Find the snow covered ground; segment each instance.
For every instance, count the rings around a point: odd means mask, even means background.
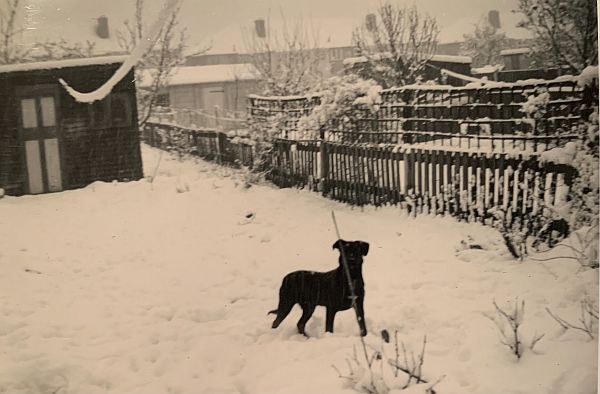
[[[0,393],[243,393],[353,393],[330,365],[346,372],[346,359],[359,342],[352,310],[338,314],[334,334],[324,334],[324,309],[319,307],[307,327],[309,340],[296,334],[298,306],[276,331],[270,328],[273,317],[265,314],[276,306],[281,277],[295,269],[330,270],[337,265],[337,254],[331,247],[336,238],[329,211],[335,209],[343,238],[367,240],[372,247],[365,261],[367,343],[379,349],[381,329],[396,330],[411,351],[419,352],[423,335],[428,335],[423,375],[430,380],[447,375],[436,387],[437,393],[592,393],[597,391],[597,340],[590,340],[586,334],[572,329],[564,332],[544,308],[575,324],[580,314],[579,301],[587,294],[597,301],[598,270],[580,270],[577,262],[565,259],[517,262],[510,260],[497,233],[490,228],[433,217],[408,218],[396,208],[362,210],[329,201],[311,192],[262,186],[243,187],[242,174],[204,162],[181,161],[144,146],[145,174],[153,174],[159,163],[154,182],[96,183],[80,190],[44,195],[0,199]],[[522,336],[528,342],[535,333],[546,333],[533,352],[528,350],[519,362],[500,341],[496,326],[482,314],[494,312],[493,300],[505,308],[517,298],[527,301]],[[484,248],[456,252],[468,235]]]

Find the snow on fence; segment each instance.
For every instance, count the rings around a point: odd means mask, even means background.
[[[214,160],[219,163],[241,166],[253,167],[254,151],[252,144],[247,141],[244,136],[234,132],[227,133],[220,131],[208,129],[192,129],[169,123],[147,122],[142,131],[142,140],[149,145],[166,150],[198,155],[208,160]]]
[[[414,213],[450,214],[461,218],[474,220],[488,218],[497,209],[511,213],[512,219],[530,217],[540,214],[543,206],[559,206],[566,201],[569,188],[576,173],[572,166],[542,162],[534,155],[498,153],[494,154],[433,149],[404,148],[391,144],[351,144],[322,141],[301,141],[279,140],[275,142],[270,180],[282,187],[305,187],[322,192],[324,196],[355,205],[408,205]]]
[[[381,91],[382,103],[374,114],[367,106],[355,105],[350,128],[347,122],[333,120],[328,128],[314,132],[326,140],[341,142],[355,142],[420,144],[424,148],[428,146],[456,147],[463,149],[476,149],[483,152],[513,152],[517,151],[540,152],[564,145],[568,142],[577,138],[574,128],[589,115],[591,108],[586,104],[584,90],[574,77],[563,77],[550,81],[524,81],[516,83],[492,83],[478,87],[461,87],[418,85],[390,89]],[[277,118],[284,119],[281,137],[294,139],[298,119],[319,105],[319,97],[293,97],[275,98],[251,96],[249,100],[249,117],[258,122]],[[527,106],[528,101],[536,105],[535,112],[526,113],[523,107],[531,109],[531,105]],[[531,98],[544,97],[538,103]]]

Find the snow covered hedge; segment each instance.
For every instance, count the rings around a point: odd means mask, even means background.
[[[355,111],[356,106],[365,106],[371,112],[377,112],[381,103],[381,98],[380,94],[382,87],[372,80],[364,80],[354,75],[334,77],[328,79],[318,86],[315,92],[320,96],[320,104],[314,108],[310,114],[301,118],[298,123],[297,139],[319,139],[321,131],[327,128],[333,128],[339,130],[353,129],[353,124],[360,112]]]

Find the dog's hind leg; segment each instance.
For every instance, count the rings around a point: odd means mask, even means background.
[[[285,302],[287,303],[281,302],[280,303],[277,310],[272,312],[276,312],[277,315],[274,321],[273,320],[272,328],[277,328],[290,312],[292,309],[295,303]]]
[[[314,312],[316,305],[305,304],[301,304],[302,310],[303,308],[303,313],[300,319],[297,324],[298,332],[302,335],[307,336],[305,332],[305,326],[307,322],[310,318]]]

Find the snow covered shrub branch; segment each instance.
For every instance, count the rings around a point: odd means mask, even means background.
[[[326,130],[341,131],[354,130],[356,122],[362,115],[363,111],[356,111],[357,106],[365,106],[370,113],[378,112],[381,101],[380,91],[383,89],[374,80],[364,80],[354,75],[332,77],[324,81],[315,89],[315,94],[320,96],[320,104],[313,109],[310,114],[301,118],[298,123],[298,139],[317,139],[321,137],[321,132]]]
[[[389,394],[399,392],[410,387],[419,386],[423,393],[435,393],[434,388],[444,377],[443,376],[433,382],[429,382],[422,377],[427,337],[424,337],[420,352],[416,354],[408,350],[406,344],[398,341],[398,330],[394,334],[394,345],[390,344],[390,336],[388,331],[384,329],[381,333],[381,341],[378,349],[370,346],[371,352],[366,351],[364,360],[358,357],[356,347],[354,347],[352,356],[346,359],[348,370],[348,374],[343,374],[336,366],[332,366],[337,372],[339,377],[345,379],[349,386],[356,391],[371,394]],[[394,354],[389,358],[387,354]]]
[[[545,92],[540,92],[537,94],[532,94],[527,97],[527,101],[521,104],[521,111],[528,117],[523,119],[525,121],[531,124],[535,135],[546,130],[540,130],[540,120],[546,115],[547,111],[547,107],[550,101],[550,95],[547,91]]]
[[[558,255],[546,258],[531,258],[535,261],[544,261],[560,259],[565,259],[576,260],[581,266],[581,268],[599,268],[598,253],[598,239],[600,235],[598,225],[598,221],[592,226],[588,227],[584,227],[576,231],[573,236],[569,240],[572,242],[568,243],[564,242],[557,245],[556,248],[566,248],[570,253],[563,255]]]
[[[562,318],[556,315],[548,308],[546,308],[547,313],[561,326],[564,331],[568,330],[570,328],[584,332],[593,340],[598,330],[598,323],[599,319],[598,312],[598,306],[587,294],[580,302],[580,310],[581,312],[578,325],[573,324]]]
[[[483,315],[494,323],[498,329],[501,336],[500,340],[503,345],[507,346],[518,359],[522,357],[524,350],[520,329],[523,323],[525,314],[525,302],[523,299],[520,303],[517,297],[513,305],[509,307],[509,311],[505,311],[498,306],[495,300],[492,301],[495,308],[495,314],[484,313]],[[537,332],[532,338],[529,345],[529,349],[533,351],[536,344],[543,338],[545,334],[538,335]]]
[[[499,207],[488,210],[493,215],[494,219],[493,225],[500,233],[508,250],[514,258],[522,261],[527,254],[527,244],[526,244],[528,228],[521,218],[517,217],[513,218],[511,208],[506,209]]]

